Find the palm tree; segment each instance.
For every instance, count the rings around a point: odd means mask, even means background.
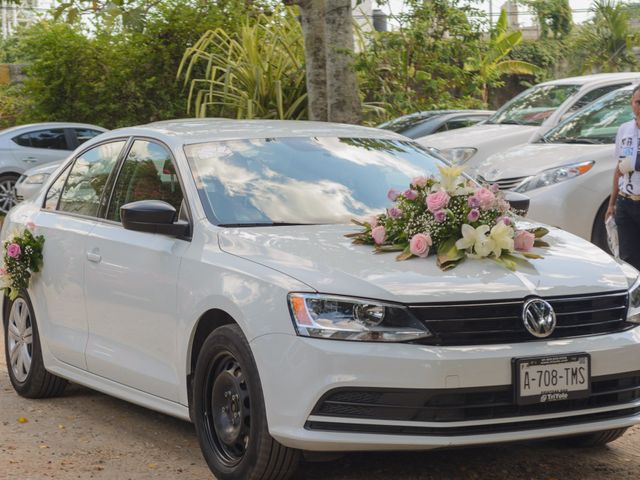
[[[539,72],[539,67],[527,62],[506,58],[515,46],[522,42],[522,33],[518,31],[508,31],[506,10],[502,10],[495,28],[492,32],[485,53],[477,58],[469,58],[465,64],[465,70],[475,73],[482,89],[482,100],[486,105],[488,101],[488,87],[497,81],[505,74],[522,74],[533,75]]]

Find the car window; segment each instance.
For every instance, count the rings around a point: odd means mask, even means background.
[[[113,169],[120,153],[126,142],[121,140],[100,145],[85,152],[75,160],[63,189],[60,200],[58,210],[88,216],[97,216],[100,208],[100,202],[107,180]]]
[[[179,212],[183,197],[182,192],[170,153],[164,146],[151,142],[137,139],[130,150],[117,178],[107,214],[108,220],[120,221],[120,207],[131,202],[143,200],[161,200],[170,204]]]
[[[80,145],[103,132],[97,130],[85,128],[74,128],[75,136],[76,134],[77,144]]]
[[[69,171],[71,167],[71,162],[58,177],[51,186],[48,191],[45,200],[44,208],[48,210],[56,210],[62,189],[66,181]]]
[[[13,141],[19,145],[35,148],[58,150],[69,150],[71,149],[67,142],[64,129],[60,128],[58,129],[49,129],[32,132],[20,136],[13,139]]]
[[[566,117],[599,98],[608,93],[631,84],[627,82],[618,84],[606,86],[594,89],[586,93],[580,98],[576,102],[567,112],[564,117]]]

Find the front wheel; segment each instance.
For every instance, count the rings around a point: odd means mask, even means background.
[[[300,457],[300,452],[283,446],[269,435],[262,389],[256,365],[248,343],[238,325],[225,325],[213,331],[203,345],[197,360],[194,379],[194,421],[201,449],[210,468],[218,480],[285,480],[293,474]]]
[[[567,442],[570,446],[579,447],[601,447],[622,437],[627,430],[627,428],[621,428],[619,429],[614,429],[596,432],[567,438]]]
[[[5,174],[0,176],[0,214],[6,214],[17,202],[15,187],[19,176],[14,174]]]

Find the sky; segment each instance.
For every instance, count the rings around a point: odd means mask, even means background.
[[[588,19],[591,15],[588,10],[592,7],[593,0],[568,0],[573,11],[573,17],[574,23],[581,23]],[[491,5],[493,12],[493,17],[495,21],[500,12],[500,7],[504,4],[506,0],[484,0],[477,5],[488,13]],[[534,24],[535,20],[531,15],[527,15],[524,7],[520,7],[519,14],[519,22],[524,26],[529,26]],[[400,12],[404,4],[404,0],[390,0],[390,7],[392,12]],[[384,11],[389,8],[383,8]]]

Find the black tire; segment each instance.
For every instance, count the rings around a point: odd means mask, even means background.
[[[605,224],[605,216],[608,205],[608,198],[601,206],[598,211],[596,215],[592,229],[591,241],[597,246],[606,252],[610,254],[612,253],[609,247],[607,238],[607,234]]]
[[[26,293],[22,293],[14,300],[5,300],[5,307],[3,311],[3,322],[5,342],[5,356],[10,380],[13,387],[18,394],[27,398],[47,398],[61,395],[67,385],[67,381],[46,371],[44,365],[36,320],[31,301]],[[29,360],[29,366],[24,362]]]
[[[15,185],[20,175],[8,173],[6,174],[0,175],[0,214],[5,214],[17,203],[15,189]]]
[[[601,447],[622,437],[627,430],[627,428],[622,428],[618,429],[613,429],[582,435],[567,438],[567,444],[574,447]]]
[[[300,458],[300,451],[283,446],[269,435],[262,389],[256,365],[248,343],[238,325],[225,325],[213,331],[205,341],[198,356],[194,378],[194,421],[200,446],[206,461],[218,480],[284,480],[290,478],[294,473]]]

